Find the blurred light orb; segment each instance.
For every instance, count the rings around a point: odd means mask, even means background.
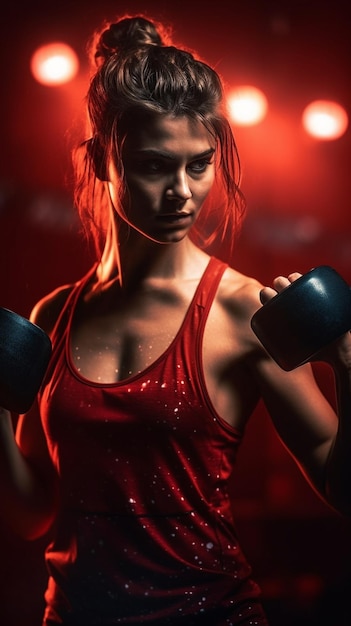
[[[32,54],[30,65],[32,74],[37,81],[42,84],[48,86],[54,86],[66,83],[73,79],[77,74],[79,67],[79,63],[77,55],[73,49],[67,44],[59,42],[54,42],[40,47]]]
[[[348,115],[344,108],[336,102],[327,100],[317,100],[312,102],[304,109],[302,117],[302,123],[306,132],[313,137],[320,140],[334,140],[339,138],[346,132],[348,125]]]
[[[243,85],[231,90],[228,97],[228,105],[230,117],[234,123],[240,126],[248,126],[255,125],[261,122],[265,117],[268,109],[268,105],[266,97],[261,90],[255,87],[247,85]]]

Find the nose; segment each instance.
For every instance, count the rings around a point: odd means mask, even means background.
[[[188,177],[186,170],[181,170],[176,173],[171,181],[169,186],[166,191],[166,196],[169,198],[179,199],[186,200],[192,198],[192,193],[189,186]]]

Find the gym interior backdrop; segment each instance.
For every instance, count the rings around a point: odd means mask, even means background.
[[[234,266],[268,284],[275,275],[296,270],[304,272],[319,264],[330,264],[351,283],[350,157],[351,137],[348,122],[351,112],[351,40],[347,1],[249,0],[218,3],[215,8],[202,1],[166,3],[154,0],[124,2],[63,0],[56,4],[34,1],[11,4],[1,22],[1,55],[0,246],[0,304],[27,317],[36,300],[61,283],[77,279],[91,264],[91,252],[82,241],[72,202],[70,184],[70,150],[74,137],[74,130],[83,111],[88,75],[85,47],[92,30],[105,19],[128,13],[142,12],[173,25],[174,39],[196,50],[223,75],[229,95],[243,95],[242,86],[252,86],[264,96],[263,118],[256,120],[240,120],[240,102],[233,106],[233,122],[243,169],[243,187],[248,203],[246,219],[232,259]],[[264,408],[259,406],[247,431],[233,482],[234,505],[239,534],[262,588],[273,626],[311,625],[342,626],[346,623],[346,599],[351,587],[350,557],[351,553],[350,523],[330,511],[309,488],[273,432]],[[23,542],[1,525],[1,576],[0,621],[3,626],[39,626],[43,603],[42,596],[46,578],[42,555],[47,538],[31,543]],[[53,42],[65,43],[75,52],[76,72],[67,83],[46,85],[33,74],[32,58],[36,49]],[[310,135],[303,116],[306,107],[317,99],[342,106],[344,125],[335,137]],[[334,403],[331,374],[326,366],[316,365],[316,374]],[[332,123],[329,108],[323,123]]]

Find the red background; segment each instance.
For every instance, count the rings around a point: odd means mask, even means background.
[[[12,3],[1,21],[1,62],[0,239],[0,304],[27,317],[36,300],[61,283],[77,279],[90,265],[91,255],[82,243],[69,189],[71,130],[83,107],[87,78],[85,45],[94,27],[118,14],[144,12],[173,25],[175,40],[196,50],[221,73],[227,85],[254,84],[265,92],[270,107],[266,118],[258,127],[235,129],[243,167],[243,187],[248,203],[247,217],[233,259],[234,266],[268,284],[276,274],[297,270],[303,272],[319,264],[330,264],[351,283],[350,159],[351,131],[335,142],[315,142],[304,133],[301,123],[302,110],[312,99],[329,98],[341,102],[351,116],[351,91],[350,82],[351,44],[347,1],[252,1],[209,4],[202,1],[166,3],[156,1],[96,2],[62,0],[51,8],[44,2]],[[243,544],[262,587],[273,626],[310,625],[343,626],[346,622],[346,600],[350,587],[350,523],[330,511],[308,487],[274,433],[264,409],[260,406],[249,426],[233,482],[234,507]],[[36,626],[40,624],[46,575],[42,555],[47,538],[31,543],[22,542],[5,526],[1,528],[1,557],[0,623],[4,626]],[[62,39],[77,51],[82,65],[78,77],[67,86],[51,88],[36,84],[29,71],[30,55],[39,44]],[[333,403],[332,375],[325,366],[316,366],[316,373]]]

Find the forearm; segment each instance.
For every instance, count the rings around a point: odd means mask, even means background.
[[[337,406],[339,418],[339,427],[328,460],[326,475],[326,493],[329,501],[337,510],[351,517],[351,349],[346,356],[345,354],[341,362],[334,366],[337,400]]]
[[[16,442],[11,419],[9,412],[0,409],[0,515],[13,531],[28,539],[33,539],[45,533],[51,524],[54,508],[55,497],[53,492],[44,478],[41,480],[37,471],[30,465],[21,452]]]

